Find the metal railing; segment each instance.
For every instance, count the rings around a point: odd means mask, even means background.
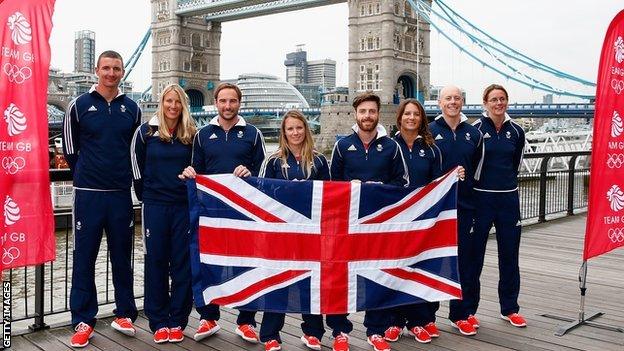
[[[13,292],[13,321],[33,321],[29,329],[35,331],[46,327],[46,318],[62,313],[70,311],[69,300],[72,261],[70,248],[73,244],[71,239],[71,209],[55,210],[57,229],[57,261],[33,267],[22,268],[5,271],[4,277],[11,280]],[[526,154],[524,158],[541,159],[541,164],[538,172],[520,174],[520,196],[522,219],[540,222],[546,221],[549,215],[557,214],[566,215],[573,215],[576,210],[587,207],[590,151],[578,152],[544,153]],[[98,291],[98,300],[100,306],[114,303],[112,281],[106,236],[102,242],[101,250],[96,263],[96,284]],[[137,300],[143,296],[143,257],[140,243],[141,237],[138,225],[135,229],[132,258],[135,280],[134,289]],[[50,170],[51,182],[71,181],[68,170]],[[135,219],[141,218],[135,215]]]

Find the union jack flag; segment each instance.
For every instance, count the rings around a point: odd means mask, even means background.
[[[257,178],[240,178],[230,175],[199,176],[189,183],[189,194],[192,235],[191,256],[195,302],[199,306],[211,303],[240,309],[290,312],[334,314],[389,307],[424,301],[437,301],[462,298],[457,265],[456,171],[453,170],[425,187],[416,189],[377,184],[364,184],[352,182],[292,181]]]

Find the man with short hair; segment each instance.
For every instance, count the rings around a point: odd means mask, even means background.
[[[472,287],[465,278],[470,276],[472,270],[478,268],[471,262],[467,261],[472,249],[471,231],[473,226],[475,205],[474,201],[473,186],[474,180],[479,178],[484,154],[483,137],[479,130],[467,122],[467,118],[461,111],[463,104],[463,97],[460,89],[455,86],[446,86],[440,92],[438,103],[442,112],[429,126],[436,145],[440,148],[443,162],[441,171],[446,172],[457,166],[463,166],[465,170],[465,180],[458,183],[457,221],[458,225],[458,263],[463,295],[467,294]],[[452,325],[464,335],[475,335],[479,324],[478,319],[467,311],[462,300],[450,300],[449,318],[453,323]]]
[[[133,292],[133,273],[131,263],[131,254],[134,229],[131,190],[132,181],[130,155],[130,145],[133,133],[141,121],[141,111],[137,104],[119,90],[118,86],[124,74],[123,59],[116,51],[105,51],[98,58],[95,72],[99,81],[87,92],[70,102],[63,124],[63,152],[72,172],[74,191],[73,218],[74,238],[72,280],[70,299],[70,308],[72,316],[72,324],[76,331],[70,342],[72,347],[83,347],[88,344],[95,325],[98,306],[95,282],[95,264],[104,229],[107,236],[107,244],[110,254],[116,307],[114,311],[116,318],[110,325],[123,334],[132,336],[136,333],[132,323],[138,315]]]
[[[356,181],[389,184],[400,186],[407,186],[409,182],[407,171],[400,146],[392,139],[388,137],[385,128],[379,124],[380,98],[372,93],[365,93],[356,97],[353,102],[355,113],[356,124],[352,128],[354,132],[336,142],[332,154],[330,172],[331,180]],[[366,311],[364,322],[366,328],[367,340],[375,351],[388,351],[390,347],[383,337],[385,331],[390,325],[390,312],[384,309]],[[333,351],[349,351],[348,334],[353,329],[352,324],[347,318],[347,314],[341,315],[328,315],[326,319],[328,326],[333,329],[334,342]]]
[[[259,129],[247,123],[242,117],[238,115],[242,94],[239,88],[235,84],[222,83],[216,89],[214,94],[218,115],[197,133],[194,139],[193,147],[192,166],[187,167],[179,177],[183,179],[194,178],[198,174],[212,174],[231,173],[239,177],[257,176],[265,156],[265,149],[263,136]],[[201,317],[200,324],[194,336],[195,340],[199,341],[217,332],[220,328],[216,321],[220,318],[219,306],[211,304],[196,308]],[[256,343],[260,341],[256,330],[255,311],[247,311],[241,310],[237,319],[238,328],[234,332],[248,342]],[[199,255],[197,240],[192,240],[191,247],[191,260],[196,260]],[[199,279],[198,272],[193,272],[194,286]]]

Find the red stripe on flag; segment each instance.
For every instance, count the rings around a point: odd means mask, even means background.
[[[350,210],[351,184],[340,182],[323,182],[323,199],[321,214],[321,233],[322,238],[321,249],[321,266],[320,299],[321,311],[333,311],[345,313],[348,309],[348,269],[347,262],[337,258],[345,255],[339,250],[351,250],[340,245],[339,241],[348,237],[349,214]]]
[[[305,270],[289,270],[257,282],[234,294],[214,299],[208,302],[209,303],[220,305],[226,305],[242,301],[260,292],[265,289],[295,278],[309,272]]]
[[[395,277],[416,282],[425,285],[429,287],[453,296],[459,299],[462,299],[462,294],[461,289],[432,278],[420,273],[416,272],[407,271],[403,269],[397,268],[392,269],[383,269],[383,271]]]
[[[387,211],[382,213],[379,215],[362,223],[364,224],[369,224],[382,223],[389,220],[403,211],[414,204],[419,201],[428,194],[432,192],[437,186],[448,178],[450,174],[454,173],[455,169],[450,171],[440,179],[429,184],[424,187],[417,193],[409,199],[402,204],[396,207],[392,208]]]
[[[195,178],[197,183],[216,192],[225,197],[239,206],[252,213],[261,219],[266,222],[279,223],[284,223],[285,221],[275,216],[274,215],[258,206],[254,203],[244,198],[237,193],[226,186],[205,176],[199,176]]]
[[[259,231],[253,230],[253,221],[248,230],[224,228],[216,228],[199,226],[199,253],[226,256],[254,257],[276,260],[320,261],[321,240],[319,234],[284,233]]]
[[[347,234],[346,223],[322,224],[323,234],[284,233],[257,231],[253,229],[253,221],[248,229],[218,228],[199,226],[199,253],[226,256],[262,258],[276,260],[339,262],[370,260],[399,259],[414,256],[423,251],[457,245],[457,219],[440,220],[430,228],[416,231],[398,232],[382,232],[351,234]],[[348,208],[348,204],[343,205]]]

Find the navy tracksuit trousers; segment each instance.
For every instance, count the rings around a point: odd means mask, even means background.
[[[263,316],[260,332],[260,339],[263,343],[274,339],[281,343],[279,332],[284,326],[285,313],[265,312]],[[303,323],[301,325],[302,330],[305,335],[313,336],[321,340],[325,332],[322,315],[306,314],[302,314]],[[332,329],[332,335],[335,337],[341,333],[350,333],[353,328],[353,324],[347,319],[348,314],[340,314],[338,315],[326,315],[326,320],[328,327]]]
[[[74,189],[74,236],[72,282],[70,297],[70,308],[72,316],[72,324],[75,328],[81,321],[94,327],[98,310],[97,294],[95,282],[95,265],[104,230],[106,232],[108,249],[109,249],[116,307],[114,313],[117,317],[130,318],[134,321],[137,316],[137,309],[135,303],[133,289],[133,272],[131,264],[132,243],[134,235],[133,210],[130,190],[110,191],[97,191]]]
[[[417,326],[423,326],[431,322],[435,322],[435,314],[439,308],[439,302],[426,302],[422,303],[399,306],[392,308],[390,325],[399,327],[400,328],[406,327],[410,329]]]
[[[211,320],[219,320],[220,314],[219,306],[214,304],[210,304],[200,307],[196,307],[197,312],[201,315],[200,319]],[[245,324],[249,324],[255,327],[256,323],[255,319],[256,311],[252,311],[240,310],[237,319],[237,324],[240,325]]]
[[[459,273],[462,291],[462,300],[451,300],[449,304],[449,319],[454,322],[460,320],[465,320],[471,314],[466,306],[467,297],[475,295],[474,288],[471,277],[474,277],[475,263],[472,261],[474,256],[474,235],[470,232],[473,226],[474,216],[474,210],[471,210],[458,208],[457,212],[458,228],[458,263]]]
[[[480,204],[475,213],[473,240],[473,247],[470,259],[471,269],[468,278],[470,289],[464,292],[464,306],[469,314],[476,314],[480,297],[480,277],[484,262],[484,258],[489,232],[492,226],[495,226],[498,252],[498,258],[499,276],[498,291],[501,315],[506,315],[519,312],[518,298],[520,286],[520,276],[518,259],[521,233],[519,201],[518,190],[511,192],[489,192],[475,191],[475,202]],[[462,290],[465,285],[462,280]]]
[[[149,321],[150,328],[153,332],[164,327],[179,327],[185,329],[192,306],[190,255],[189,211],[187,204],[159,204],[143,203],[143,234],[145,257],[145,313]],[[171,278],[171,286],[169,286],[169,278]]]

